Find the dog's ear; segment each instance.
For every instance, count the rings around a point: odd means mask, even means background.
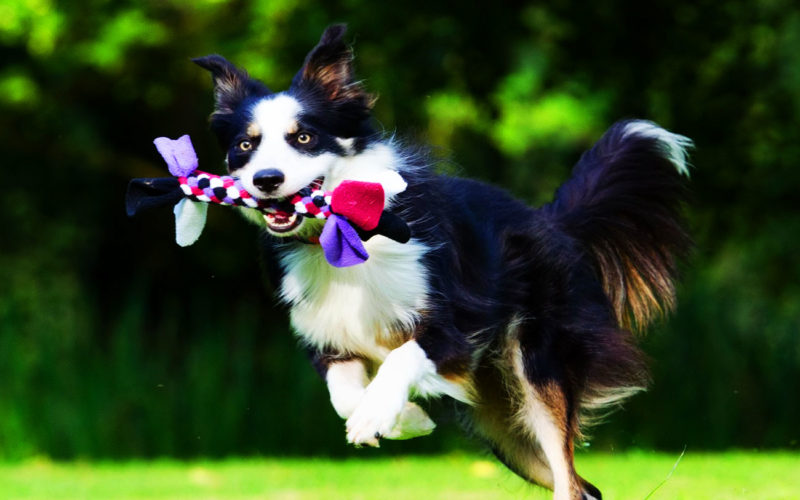
[[[370,109],[374,103],[374,98],[366,92],[361,83],[354,79],[353,68],[353,53],[350,47],[343,41],[347,28],[345,24],[336,24],[330,26],[324,31],[318,44],[306,57],[303,67],[293,80],[293,85],[309,86],[317,86],[328,99],[333,101],[350,100],[357,100],[362,102]]]
[[[262,84],[250,78],[246,72],[238,68],[222,56],[214,54],[208,56],[191,59],[194,63],[210,72],[214,83],[215,101],[215,115],[231,114],[245,98],[256,93],[269,94],[269,90]]]

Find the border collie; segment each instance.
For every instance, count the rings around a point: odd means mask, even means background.
[[[353,76],[351,48],[344,41],[345,25],[327,28],[286,91],[275,93],[218,54],[193,60],[212,74],[216,105],[209,124],[227,152],[227,168],[253,193],[265,199],[285,198],[321,179],[327,191],[345,180],[377,182],[384,186],[387,209],[406,220],[413,236],[405,245],[377,235],[364,243],[370,257],[362,264],[340,269],[327,264],[320,246],[312,243],[321,230],[321,222],[291,214],[258,216],[265,230],[263,246],[270,261],[276,263],[280,298],[290,306],[291,324],[327,383],[333,408],[346,422],[346,439],[351,444],[377,446],[382,438],[406,438],[429,433],[435,425],[410,398],[449,396],[466,404],[472,426],[505,465],[526,480],[553,490],[555,499],[601,499],[600,491],[574,471],[573,445],[587,416],[643,388],[648,376],[632,333],[674,307],[676,265],[691,244],[680,222],[690,140],[645,121],[616,122],[579,161],[550,204],[533,210],[503,191],[480,182],[438,175],[427,155],[377,131],[370,117],[374,99]]]

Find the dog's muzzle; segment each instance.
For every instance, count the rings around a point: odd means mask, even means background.
[[[272,168],[270,169],[265,169],[257,171],[253,176],[252,181],[255,187],[256,187],[267,195],[273,192],[284,182],[285,178],[284,174],[279,170]]]

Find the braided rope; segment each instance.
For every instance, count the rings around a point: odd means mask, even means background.
[[[322,180],[318,179],[299,191],[288,199],[270,199],[266,200],[254,198],[244,187],[239,178],[226,175],[222,176],[198,170],[196,170],[187,176],[178,177],[180,187],[186,197],[194,201],[252,208],[265,213],[289,215],[293,213],[309,218],[326,219],[332,214],[330,208],[332,192],[322,190]]]

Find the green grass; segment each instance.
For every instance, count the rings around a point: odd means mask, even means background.
[[[551,496],[543,490],[529,486],[490,459],[471,455],[439,456],[337,460],[321,459],[237,459],[219,461],[85,462],[54,463],[44,460],[0,465],[0,499],[279,499],[283,500],[402,499],[422,500],[435,499],[547,499]],[[688,451],[671,476],[650,498],[656,499],[752,499],[800,499],[800,454],[786,452],[772,453],[740,452],[718,453],[694,453]],[[578,456],[578,470],[600,487],[606,499],[643,499],[669,475],[679,455],[636,452],[610,454],[592,453]]]

